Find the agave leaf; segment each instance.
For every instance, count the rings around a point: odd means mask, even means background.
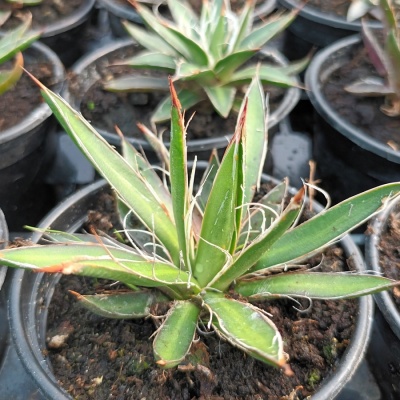
[[[397,97],[400,98],[400,37],[396,37],[395,32],[391,30],[388,34],[386,38],[386,45],[387,51],[390,56],[390,63],[388,63],[388,78],[391,89],[395,92]]]
[[[200,32],[207,38],[211,37],[218,24],[218,22],[225,9],[225,4],[224,0],[213,0],[213,2],[204,2],[201,9],[200,22]]]
[[[385,77],[387,74],[388,63],[386,59],[385,53],[376,39],[368,25],[365,21],[362,21],[362,34],[364,45],[367,51],[368,56],[375,68],[379,75]]]
[[[282,68],[268,65],[264,65],[256,66],[256,65],[247,67],[235,72],[229,79],[229,84],[250,83],[254,76],[258,74],[260,79],[263,84],[274,84],[278,86],[285,87],[295,87],[299,86],[299,84],[296,77],[291,76],[285,72]]]
[[[134,68],[143,68],[150,69],[165,70],[174,73],[176,66],[174,59],[171,55],[164,54],[159,52],[152,52],[144,51],[124,61],[121,65],[127,65]]]
[[[170,169],[171,191],[174,215],[180,248],[181,252],[186,268],[190,270],[189,249],[190,244],[187,232],[186,220],[188,211],[189,201],[188,187],[187,164],[186,133],[181,105],[179,101],[174,86],[170,80],[170,87],[172,103],[171,116],[171,130],[170,153]]]
[[[344,87],[345,90],[353,94],[360,95],[364,96],[364,95],[380,97],[389,94],[393,94],[393,89],[389,86],[387,86],[382,78],[375,77],[374,75],[370,77],[366,77],[351,83],[351,84]]]
[[[289,204],[279,218],[275,220],[271,226],[267,231],[260,233],[259,237],[243,250],[229,268],[217,275],[215,281],[212,282],[212,286],[215,288],[223,291],[227,289],[231,283],[249,270],[263,255],[268,253],[271,248],[288,230],[296,220],[302,208],[304,197],[304,189],[301,189],[291,200]]]
[[[263,167],[267,151],[267,143],[268,139],[265,97],[263,89],[256,75],[247,91],[247,112],[244,129],[246,133],[246,139],[244,143],[245,162],[244,171],[244,202],[248,203],[252,201],[255,192],[259,187]]]
[[[41,85],[43,96],[65,130],[104,178],[109,182],[124,202],[146,226],[154,232],[156,236],[165,247],[174,261],[179,262],[179,250],[177,237],[174,224],[163,203],[159,203],[147,185],[142,179],[129,165],[90,125],[84,118],[59,96]]]
[[[217,23],[216,23],[214,31],[207,36],[208,48],[210,53],[214,59],[219,59],[226,50],[227,45],[227,41],[226,37],[228,33],[228,22],[225,15],[221,14],[219,18]]]
[[[102,243],[104,245],[108,247],[113,247],[117,249],[124,249],[130,252],[132,251],[132,247],[120,242],[113,238],[109,236],[104,234],[100,235],[96,235],[85,233],[71,233],[65,232],[49,229],[43,229],[32,227],[26,226],[24,227],[34,232],[39,232],[43,234],[41,240],[45,241],[49,241],[53,243],[69,243],[78,244],[87,243],[98,244]]]
[[[289,26],[296,16],[298,12],[297,10],[291,12],[278,15],[271,19],[265,23],[262,23],[258,26],[253,28],[253,29],[240,43],[238,49],[242,50],[249,49],[261,48],[270,40]]]
[[[105,318],[120,319],[134,319],[146,317],[150,315],[151,306],[152,306],[160,302],[166,302],[170,300],[160,292],[155,290],[151,291],[147,290],[147,291],[114,292],[104,294],[88,295],[82,295],[73,291],[69,291],[77,298],[79,304],[92,312]]]
[[[230,250],[232,244],[236,239],[235,229],[237,228],[236,211],[238,205],[238,193],[241,183],[241,174],[239,170],[241,164],[239,159],[240,151],[239,147],[242,146],[242,125],[237,128],[230,143],[227,148],[223,159],[214,181],[212,189],[210,193],[204,214],[200,237],[196,257],[194,271],[194,275],[203,287],[218,273],[227,261],[228,257],[226,253]]]
[[[31,16],[16,28],[7,32],[4,36],[0,37],[0,64],[10,59],[19,52],[27,48],[32,43],[39,38],[40,34],[38,31],[28,33],[28,30],[31,24]]]
[[[186,110],[192,107],[204,99],[204,95],[198,92],[185,89],[181,89],[183,90],[178,91],[178,97],[180,101],[182,108]],[[152,122],[157,123],[169,120],[171,113],[171,99],[168,95],[164,100],[159,103],[151,118]]]
[[[375,293],[382,291],[399,284],[398,282],[385,278],[379,276],[345,273],[295,272],[274,275],[259,279],[239,281],[234,290],[241,295],[248,297],[250,301],[257,301],[275,297],[287,296],[294,297],[303,297],[314,299],[347,299]]]
[[[193,40],[185,35],[166,21],[167,22],[160,23],[158,19],[148,10],[144,7],[137,5],[137,11],[149,28],[155,32],[167,42],[174,49],[187,59],[192,61],[200,66],[206,66],[208,63],[208,56],[200,46]]]
[[[0,27],[6,22],[11,15],[11,11],[4,11],[0,10]]]
[[[194,338],[195,333],[200,310],[195,304],[190,301],[176,301],[169,311],[164,322],[158,331],[153,344],[155,358],[158,365],[164,368],[171,368],[179,364],[185,358],[189,351]]]
[[[313,57],[314,51],[312,50],[304,57],[298,60],[288,63],[287,65],[276,67],[282,71],[287,75],[292,76],[297,75],[303,71],[308,65]]]
[[[22,53],[19,52],[15,57],[15,62],[12,69],[8,70],[0,71],[0,95],[9,90],[12,86],[16,84],[22,75],[24,62],[23,58]]]
[[[370,0],[352,0],[350,3],[346,16],[346,20],[350,22],[352,22],[362,17],[367,14],[370,9],[374,6]]]
[[[130,76],[128,75],[113,79],[104,83],[104,89],[113,92],[152,92],[150,91],[167,92],[168,90],[168,79],[163,77]]]
[[[255,1],[247,1],[241,10],[239,18],[237,22],[233,28],[236,30],[232,33],[232,37],[229,43],[229,53],[237,51],[239,45],[250,31],[252,26],[253,20],[253,14],[255,5]]]
[[[392,1],[384,0],[379,0],[380,9],[383,11],[383,22],[385,26],[386,34],[390,31],[397,31],[397,26],[398,22],[396,17],[396,13],[394,7],[394,5]]]
[[[145,287],[164,287],[171,288],[179,292],[180,288],[185,293],[199,293],[198,283],[188,274],[175,266],[144,255],[134,250],[128,251],[123,248],[119,248],[89,243],[68,243],[44,246],[37,246],[4,250],[0,254],[0,258],[3,264],[13,267],[23,268],[46,272],[59,272],[65,274],[72,274],[120,281],[128,285],[135,285]]]
[[[199,22],[199,18],[198,17],[191,7],[189,2],[183,2],[176,0],[167,0],[168,7],[174,20],[177,24],[180,31],[187,33],[186,28],[189,26],[197,26]]]
[[[233,103],[237,88],[233,87],[221,86],[204,86],[203,88],[207,95],[214,108],[222,117],[227,118],[232,108]]]
[[[204,296],[205,303],[209,306],[212,311],[212,323],[215,330],[219,335],[231,344],[257,359],[272,365],[280,367],[285,367],[285,362],[283,350],[283,342],[278,330],[271,320],[266,317],[259,309],[249,304],[226,298],[221,294],[207,292]]]
[[[246,241],[253,241],[258,236],[260,231],[263,231],[269,228],[274,220],[281,214],[283,207],[283,203],[287,188],[287,181],[286,179],[267,193],[266,195],[257,202],[261,207],[256,207],[250,208],[248,217],[245,218],[242,224],[239,246],[243,246]]]
[[[218,158],[218,152],[214,149],[211,154],[209,161],[203,175],[201,182],[200,181],[201,192],[197,199],[198,204],[201,211],[204,212],[212,187],[213,183],[219,167],[220,166],[220,162]]]
[[[21,5],[26,6],[31,6],[40,4],[44,0],[5,0],[9,3],[13,3],[18,5],[21,6]]]
[[[171,216],[173,214],[171,195],[167,188],[162,181],[154,168],[149,163],[134,147],[123,135],[121,138],[121,149],[123,157],[128,163],[139,175],[143,177],[149,188],[161,204],[162,201]]]
[[[203,85],[207,85],[212,84],[216,82],[215,73],[211,70],[206,67],[201,69],[197,64],[195,64],[188,62],[183,62],[179,64],[179,65],[174,76],[174,82],[179,80],[186,81],[195,80],[199,83]]]
[[[374,215],[382,210],[388,199],[398,194],[400,190],[400,183],[389,183],[391,184],[382,185],[350,198],[327,210],[320,213],[309,220],[289,231],[273,244],[251,271],[261,270],[272,266],[285,264],[305,257],[321,249],[327,245],[338,239],[356,227],[368,220]]]
[[[248,60],[254,55],[256,54],[258,50],[254,50],[246,50],[230,54],[225,57],[220,59],[216,64],[213,70],[217,78],[224,82],[229,82],[229,78],[237,68],[244,64]]]
[[[162,53],[172,56],[177,56],[178,52],[164,40],[158,35],[150,32],[146,29],[140,28],[137,24],[133,24],[126,21],[123,21],[122,23],[129,35],[145,48],[149,50],[158,53],[162,48]]]

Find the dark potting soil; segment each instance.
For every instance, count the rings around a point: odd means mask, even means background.
[[[223,341],[213,334],[199,335],[200,340],[193,344],[191,354],[181,367],[168,370],[159,369],[154,362],[151,337],[156,328],[151,319],[130,320],[112,320],[99,317],[81,308],[67,291],[72,290],[84,294],[97,293],[117,289],[110,282],[65,275],[57,286],[49,310],[47,341],[49,345],[48,352],[55,375],[60,384],[73,398],[86,399],[174,399],[245,400],[268,399],[302,399],[314,392],[320,382],[334,369],[347,346],[351,337],[357,312],[357,301],[313,301],[312,306],[307,302],[295,303],[289,300],[271,301],[258,305],[273,315],[272,319],[282,334],[286,351],[290,356],[290,365],[295,375],[289,378],[279,370],[257,361]],[[89,213],[89,222],[107,233],[119,225],[114,212],[113,196],[105,195],[99,201],[97,211]],[[337,247],[330,247],[323,256],[317,256],[308,262],[309,267],[319,265],[322,271],[341,271],[352,265],[352,259],[344,260],[342,250]],[[58,335],[66,335],[55,345],[50,345]],[[154,315],[163,315],[166,311],[154,309]]]
[[[350,0],[307,0],[307,6],[313,7],[325,13],[330,14],[334,14],[334,15],[346,17],[347,12],[351,2]],[[299,0],[299,4],[303,2]]]
[[[355,49],[352,55],[352,60],[334,71],[330,76],[323,89],[324,94],[327,100],[334,109],[345,119],[353,125],[360,128],[366,134],[379,141],[395,149],[400,149],[400,117],[389,117],[382,112],[380,108],[384,103],[384,97],[374,97],[356,96],[345,91],[344,87],[364,76],[376,75],[374,68],[368,60],[365,49],[361,45]]]
[[[66,1],[52,0],[44,0],[38,5],[21,7],[21,5],[16,4],[12,4],[4,0],[0,0],[0,10],[13,10],[12,15],[8,21],[4,25],[1,29],[10,29],[20,24],[26,17],[28,13],[32,13],[32,28],[38,29],[54,22],[62,18],[71,14],[87,0],[70,0]]]
[[[392,211],[389,216],[387,224],[381,235],[381,239],[379,243],[379,263],[386,277],[396,280],[400,280],[400,254],[399,250],[400,236],[400,204],[398,203],[396,207]],[[391,290],[392,298],[400,312],[400,289],[397,287]]]
[[[27,74],[23,73],[20,79],[14,87],[0,96],[0,133],[5,130],[17,124],[43,102],[43,100],[38,87]],[[25,56],[25,68],[45,85],[51,88],[56,83],[53,80],[52,64],[35,60],[30,60]],[[12,66],[7,63],[0,67],[0,71],[3,68],[7,69]]]

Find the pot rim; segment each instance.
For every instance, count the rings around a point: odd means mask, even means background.
[[[132,21],[139,24],[143,24],[142,20],[133,8],[133,7],[127,4],[126,5],[119,3],[114,0],[98,0],[101,5],[108,11],[110,11],[114,15],[120,18],[127,19],[128,21]],[[277,0],[264,0],[263,3],[256,7],[253,15],[254,19],[263,17],[271,13],[276,7]],[[164,0],[160,0],[160,4],[161,2]]]
[[[70,14],[50,24],[46,24],[42,27],[43,31],[42,30],[41,38],[46,38],[58,35],[74,28],[82,24],[86,20],[88,15],[92,9],[94,5],[96,0],[84,0],[81,5]]]
[[[80,75],[91,65],[95,63],[99,59],[114,51],[137,44],[130,38],[116,40],[92,51],[77,61],[71,68],[74,73]],[[277,108],[269,115],[268,122],[268,130],[276,126],[295,107],[301,97],[300,82],[297,77],[298,87],[291,87],[286,90],[283,99]],[[228,143],[233,134],[228,134],[211,138],[191,140],[187,140],[187,145],[191,152],[200,151],[217,147],[225,147]],[[120,137],[116,134],[100,128],[94,127],[109,143],[116,146],[120,146]],[[269,56],[278,62],[283,63],[287,63],[286,58],[276,49],[265,48],[260,51]],[[65,87],[64,96],[76,109],[80,109],[81,97],[76,97]],[[128,141],[133,144],[147,150],[152,148],[146,140],[137,138],[127,137]],[[168,147],[169,143],[165,141],[165,145]]]
[[[393,201],[391,205],[384,210],[379,214],[373,218],[369,226],[372,233],[366,236],[365,251],[367,266],[380,275],[384,273],[380,265],[379,260],[380,256],[379,251],[379,245],[381,238],[382,231],[385,229],[389,216],[392,211],[400,202],[400,198],[398,198]],[[396,335],[400,341],[400,312],[388,291],[386,291],[373,295],[376,303],[379,309],[390,326],[395,335]]]
[[[321,73],[326,81],[329,74],[333,72],[338,65],[332,62],[332,58],[338,53],[341,58],[348,53],[353,46],[357,46],[361,41],[361,35],[353,35],[339,40],[319,51],[313,58],[305,74],[305,83],[308,90],[307,94],[313,106],[319,114],[335,128],[339,132],[361,148],[377,155],[394,163],[400,164],[400,152],[395,150],[381,142],[367,135],[360,129],[348,122],[335,111],[326,99],[322,92],[322,88]]]
[[[5,216],[1,208],[0,209],[0,249],[4,249],[9,239],[9,235],[8,228]],[[2,286],[4,282],[7,271],[7,267],[1,265],[0,270],[0,291],[2,287]]]
[[[45,273],[31,274],[24,270],[15,270],[13,273],[8,304],[8,312],[13,340],[19,356],[23,363],[24,367],[37,384],[43,393],[50,399],[70,399],[69,395],[59,386],[51,372],[51,368],[44,358],[39,342],[45,338],[39,338],[36,329],[34,315],[22,316],[22,307],[36,303],[37,297],[30,295],[28,301],[22,302],[22,282],[30,277],[35,280],[32,287],[37,289]],[[349,345],[341,359],[340,363],[332,374],[328,376],[313,396],[313,400],[333,400],[350,379],[363,359],[369,341],[372,324],[373,307],[374,305],[371,296],[359,297],[359,311],[356,317],[355,329]],[[50,226],[72,206],[75,220],[69,219],[69,229],[77,229],[86,218],[86,214],[77,217],[78,203],[83,201],[86,197],[94,194],[108,184],[105,180],[99,180],[84,188],[67,198],[43,219],[39,225],[43,228]],[[366,269],[360,251],[350,236],[346,235],[341,242],[348,256],[352,256],[362,272]],[[43,301],[46,305],[50,300],[55,282],[59,279],[60,275],[52,274],[53,286],[49,285],[49,293]],[[32,240],[39,240],[41,233],[34,233]]]
[[[300,9],[299,14],[302,17],[308,20],[324,25],[329,26],[333,28],[347,30],[357,32],[361,31],[362,26],[360,21],[348,21],[344,18],[334,14],[330,14],[323,12],[317,8],[313,7],[309,5],[302,5],[302,2],[298,0],[277,0],[281,5],[290,10],[295,9]],[[368,26],[374,29],[382,28],[382,24],[378,21],[370,20],[372,21],[368,21]]]
[[[52,115],[52,112],[46,103],[42,103],[18,123],[15,125],[1,132],[0,139],[0,144],[6,143],[32,130],[41,124]],[[54,86],[53,91],[60,93],[64,85],[65,75],[65,68],[57,54],[46,45],[37,41],[32,44],[25,52],[34,52],[39,53],[44,56],[44,58],[52,64],[53,74],[53,78],[56,83]]]

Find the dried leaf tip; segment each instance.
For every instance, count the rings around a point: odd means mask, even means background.
[[[79,293],[72,290],[68,290],[68,292],[74,296],[79,300],[83,298],[85,296],[83,296]]]
[[[175,88],[173,84],[173,81],[171,77],[169,77],[169,85],[171,96],[172,105],[180,111],[182,107],[177,95]]]
[[[300,204],[303,198],[305,193],[305,190],[304,185],[295,195],[293,198],[293,202],[297,204]]]
[[[139,5],[137,1],[135,0],[128,0],[129,3],[136,9],[140,8],[139,7]]]
[[[34,82],[36,84],[40,87],[40,89],[44,91],[48,91],[48,89],[34,76],[28,71],[24,68],[22,68],[23,70]]]

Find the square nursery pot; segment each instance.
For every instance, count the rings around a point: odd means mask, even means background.
[[[136,126],[139,121],[150,128],[149,116],[160,99],[151,93],[147,95],[140,93],[134,96],[107,92],[101,89],[92,89],[108,79],[117,66],[109,66],[117,60],[122,60],[141,50],[140,46],[135,43],[130,38],[117,40],[100,47],[83,57],[74,64],[71,69],[74,75],[64,95],[72,107],[80,111],[93,124],[96,129],[109,143],[118,148],[120,147],[120,138],[115,132],[115,124],[119,127],[129,142],[137,148],[142,148],[151,161],[157,160],[153,150]],[[204,123],[199,125],[198,131],[202,134],[206,131],[211,129],[210,125],[214,120],[219,122],[213,129],[213,134],[204,138],[197,138],[195,134],[187,139],[188,157],[193,158],[195,154],[200,160],[208,160],[212,150],[215,149],[223,151],[233,133],[236,121],[236,116],[225,120],[214,113],[210,115],[205,115]],[[296,87],[279,90],[275,107],[271,112],[268,121],[270,139],[278,129],[278,124],[296,105],[300,97],[300,89]],[[260,56],[280,65],[286,65],[286,60],[276,49],[266,49],[260,52]],[[98,105],[105,104],[105,111],[93,115],[89,104]],[[123,74],[136,73],[134,69],[129,67],[125,67]],[[196,119],[200,120],[199,107],[193,107],[196,112]],[[189,135],[193,129],[193,123],[188,129]],[[97,99],[97,95],[103,96],[104,92],[107,97]],[[102,126],[97,118],[103,118]],[[169,130],[169,121],[164,127]],[[165,143],[168,148],[170,144],[166,139]],[[187,109],[187,116],[191,111]]]
[[[374,295],[375,302],[378,306],[376,309],[371,341],[368,350],[368,357],[370,365],[385,400],[394,400],[400,398],[400,295],[397,289]],[[366,243],[366,260],[367,268],[372,270],[377,274],[396,279],[400,279],[400,258],[399,254],[400,232],[400,201],[398,197],[394,203],[383,212],[374,218],[369,227]]]
[[[8,393],[8,398],[21,399],[34,398],[38,400],[47,399],[57,400],[70,399],[69,395],[59,386],[52,372],[52,367],[46,355],[46,324],[48,313],[48,307],[52,299],[55,286],[59,280],[60,276],[56,274],[33,273],[22,270],[14,270],[8,287],[7,306],[13,347],[25,372],[21,376],[20,383],[12,388]],[[370,330],[372,322],[373,302],[371,297],[367,296],[358,300],[358,312],[355,318],[355,327],[350,343],[341,358],[339,364],[334,365],[332,373],[321,383],[313,396],[313,400],[323,400],[344,398],[351,398],[353,392],[344,390],[344,386],[355,373],[363,358],[370,335]],[[99,181],[85,188],[63,202],[41,222],[40,226],[73,232],[79,229],[87,218],[88,210],[93,209],[97,196],[109,187],[103,181]],[[363,260],[357,247],[348,235],[342,240],[341,244],[346,255],[352,257],[357,270],[364,271],[364,265]],[[0,372],[0,384],[3,385],[1,375],[5,373],[6,362],[3,362]],[[33,240],[38,242],[40,234],[34,234]],[[270,182],[272,178],[266,178]]]
[[[137,13],[132,5],[126,0],[98,0],[99,4],[108,12],[111,31],[115,37],[126,37],[127,33],[121,22],[124,20],[141,25],[143,25],[143,22],[141,18]],[[274,10],[276,6],[276,0],[264,0],[259,2],[255,10],[254,15],[255,22],[260,19],[264,18]],[[161,4],[167,2],[163,0],[158,1],[154,0],[148,2],[151,4]]]
[[[309,98],[315,110],[313,132],[314,136],[313,151],[313,156],[317,163],[317,177],[322,180],[321,186],[330,193],[334,202],[342,200],[363,191],[381,184],[400,180],[400,151],[393,148],[386,143],[392,138],[394,142],[398,143],[398,129],[400,122],[398,117],[388,117],[379,110],[384,98],[358,97],[344,91],[343,87],[352,79],[351,72],[359,78],[358,69],[354,68],[353,55],[358,54],[358,60],[367,60],[366,56],[362,57],[363,48],[360,36],[354,35],[340,40],[318,52],[312,60],[306,72],[305,81]],[[378,138],[374,136],[383,133],[385,128],[386,137]],[[334,106],[331,99],[341,96]],[[348,68],[350,72],[342,72],[341,68]],[[344,78],[344,83],[336,82]],[[328,87],[330,92],[325,92]]]
[[[14,210],[14,206],[24,195],[40,170],[52,156],[51,143],[51,134],[56,124],[50,109],[45,103],[41,102],[29,114],[25,116],[16,124],[0,131],[0,206],[7,217]],[[51,68],[51,88],[59,94],[64,84],[65,74],[64,67],[57,55],[47,46],[37,41],[23,52],[25,59],[26,68],[30,70],[29,65],[39,65],[43,63]]]
[[[65,66],[69,66],[81,56],[84,50],[82,36],[86,27],[90,20],[94,6],[96,0],[82,0],[79,6],[75,8],[68,14],[62,15],[53,19],[51,13],[56,15],[59,12],[60,6],[57,1],[53,0],[55,4],[55,11],[48,7],[52,6],[49,1],[31,7],[27,6],[22,9],[18,9],[18,14],[31,12],[33,15],[32,27],[41,31],[40,41],[44,43],[52,49],[59,57]],[[44,22],[35,23],[35,15],[41,16],[45,15],[46,11],[48,16]]]
[[[303,2],[299,0],[278,0],[278,5],[287,10],[301,9],[295,19],[285,31],[283,39],[283,53],[287,56],[289,60],[295,60],[305,56],[313,49],[320,49],[329,45],[345,37],[361,32],[361,20],[351,21],[347,21],[345,15],[340,15],[333,12],[325,12],[315,6]],[[382,27],[381,23],[375,20],[368,20],[368,24],[371,28],[376,29]],[[331,2],[325,2],[326,6]],[[350,4],[350,2],[341,2],[346,3]]]

